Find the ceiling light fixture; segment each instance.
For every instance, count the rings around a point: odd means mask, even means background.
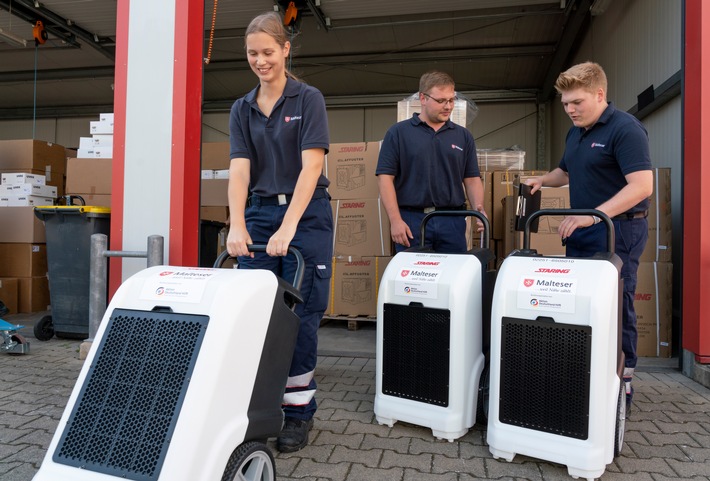
[[[20,47],[26,47],[28,41],[10,32],[0,28],[0,40],[12,45]]]

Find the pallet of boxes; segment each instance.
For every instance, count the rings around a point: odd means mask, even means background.
[[[66,160],[66,150],[62,145],[36,140],[2,140],[0,144],[0,298],[9,309],[11,314],[47,311],[50,305],[45,228],[43,224],[34,214],[34,206],[53,205],[59,195],[63,195]]]
[[[379,142],[332,143],[326,158],[325,174],[330,181],[329,189],[334,222],[334,256],[332,262],[331,293],[329,305],[324,319],[343,319],[348,321],[348,329],[353,330],[358,328],[360,322],[375,321],[377,313],[377,298],[380,280],[392,255],[392,248],[389,220],[380,199],[375,171],[379,153]]]

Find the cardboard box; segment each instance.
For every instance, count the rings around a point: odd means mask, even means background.
[[[66,192],[70,194],[111,194],[112,188],[112,159],[101,159],[69,158],[67,162]]]
[[[201,179],[201,197],[200,206],[220,206],[224,207],[229,205],[228,198],[228,179]]]
[[[375,172],[379,154],[380,142],[358,142],[356,143],[341,143],[331,144],[325,162],[324,175],[330,180],[329,193],[333,199],[351,199],[374,198],[379,197],[379,189]]]
[[[20,184],[11,184],[0,184],[0,194],[4,195],[6,194],[44,197],[49,198],[57,198],[57,187],[41,184],[24,183]]]
[[[230,163],[230,142],[210,142],[202,144],[202,158],[201,169],[210,170],[218,170],[229,169]]]
[[[392,257],[367,256],[358,259],[346,260],[333,258],[332,283],[331,300],[327,314],[333,315],[376,317],[377,313],[377,297],[379,290],[379,284],[385,269]]]
[[[113,120],[107,120],[103,121],[99,120],[100,121],[90,121],[90,132],[93,136],[93,134],[113,134]]]
[[[0,277],[29,277],[47,275],[47,261],[46,244],[22,243],[0,243]]]
[[[19,287],[18,284],[18,279],[14,278],[0,278],[0,301],[2,301],[8,309],[10,314],[18,313],[18,301],[19,297],[18,292]]]
[[[24,184],[37,185],[46,185],[46,179],[44,175],[25,172],[5,172],[0,175],[0,182],[3,186]]]
[[[228,207],[224,206],[204,206],[200,208],[200,219],[203,220],[217,221],[218,222],[226,223],[229,216],[229,211]]]
[[[332,200],[331,205],[333,209],[334,227],[334,256],[339,258],[370,256],[387,256],[392,255],[392,247],[389,220],[379,198],[372,198],[368,199],[358,199]]]
[[[18,278],[19,289],[18,290],[18,312],[23,313],[30,313],[48,310],[50,303],[48,276],[45,276]]]
[[[44,171],[32,170],[28,172],[20,170],[16,171],[6,171],[1,174],[3,178],[11,179],[9,176],[19,174],[26,175],[30,174],[36,176],[41,176],[44,180],[41,185],[47,185],[52,186],[56,189],[57,193],[57,197],[64,195],[65,176],[63,172],[59,174],[55,173],[51,178],[47,178],[44,174]]]
[[[650,199],[648,220],[649,236],[646,247],[640,259],[643,262],[672,262],[672,227],[671,204],[671,168],[658,168],[653,169],[654,177],[654,191]]]
[[[11,194],[7,196],[0,197],[0,205],[7,207],[24,206],[41,206],[54,205],[55,198],[23,195],[15,195]]]
[[[641,262],[639,266],[637,285],[634,304],[637,316],[637,327],[638,333],[637,356],[670,358],[672,350],[672,264],[667,262]]]
[[[27,172],[38,173],[46,176],[47,184],[56,185],[49,182],[57,178],[62,180],[66,170],[66,162],[65,149],[62,145],[36,140],[25,139],[27,140],[0,140],[0,172]]]
[[[506,229],[506,225],[504,221],[504,214],[502,201],[506,196],[515,195],[517,194],[516,186],[521,176],[529,176],[542,175],[546,171],[522,170],[508,170],[506,171],[494,171],[491,188],[492,192],[492,211],[488,213],[492,231],[491,238],[503,240]]]
[[[107,146],[93,146],[87,149],[83,148],[78,149],[77,154],[77,158],[86,158],[95,159],[93,158],[111,159],[113,156],[113,145]]]
[[[44,223],[34,215],[34,207],[29,206],[27,207],[0,207],[0,226],[12,226],[12,228],[0,228],[0,243],[46,243]]]

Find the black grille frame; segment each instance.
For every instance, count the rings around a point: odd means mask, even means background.
[[[383,306],[383,338],[382,393],[388,395],[443,407],[449,407],[450,346],[451,314],[449,309],[428,308],[417,305],[405,305],[386,303]]]
[[[105,331],[53,456],[54,462],[135,481],[150,481],[158,478],[171,440],[209,321],[209,316],[123,309],[115,309],[108,320]]]
[[[557,323],[548,318],[536,320],[502,317],[500,373],[499,421],[503,423],[572,438],[586,440],[589,434],[589,405],[591,365],[592,326]]]

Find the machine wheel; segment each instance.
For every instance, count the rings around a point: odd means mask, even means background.
[[[51,316],[47,315],[42,317],[34,326],[34,334],[36,338],[40,341],[47,341],[51,339],[54,335],[54,330]]]
[[[276,479],[274,458],[268,447],[264,444],[259,442],[252,441],[243,444],[236,448],[230,457],[221,481],[273,481]]]
[[[617,403],[617,413],[615,429],[614,446],[614,458],[620,455],[623,445],[625,431],[626,413],[626,394],[624,382],[621,379],[620,386],[619,395]]]
[[[486,424],[488,419],[489,407],[490,381],[490,367],[488,363],[486,363],[480,377],[478,394],[476,418],[476,422],[482,424]]]

